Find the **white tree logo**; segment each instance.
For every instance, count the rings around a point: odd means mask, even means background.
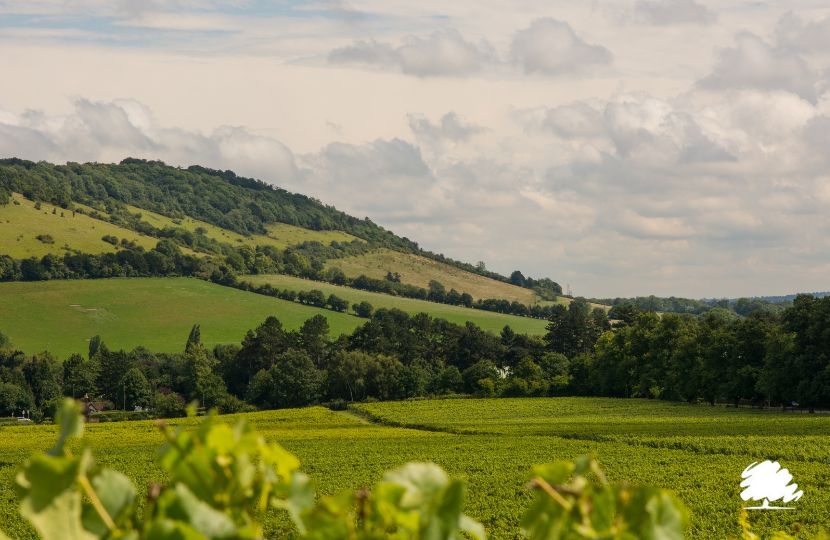
[[[772,462],[768,460],[759,463],[755,462],[745,468],[741,476],[744,480],[740,483],[740,487],[746,488],[740,494],[742,500],[763,501],[761,506],[746,507],[747,510],[791,510],[795,508],[780,506],[770,506],[770,501],[782,500],[784,504],[798,500],[803,496],[803,491],[798,489],[798,484],[790,484],[793,477],[786,468],[782,468],[778,461]]]

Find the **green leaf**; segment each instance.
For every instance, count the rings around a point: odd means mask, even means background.
[[[127,476],[110,469],[103,469],[91,479],[91,485],[105,509],[114,522],[118,523],[128,516],[136,496],[135,488]],[[82,522],[86,529],[100,536],[106,535],[108,529],[96,510],[90,505],[85,505],[82,514]]]
[[[164,492],[157,502],[157,509],[166,517],[187,523],[206,538],[211,539],[221,539],[235,537],[240,537],[238,529],[229,516],[213,508],[206,503],[200,500],[184,484],[177,484],[174,488]]]
[[[70,459],[44,455],[32,457],[16,477],[17,490],[21,498],[20,514],[32,524],[44,540],[94,540],[94,535],[84,529],[81,522],[82,500],[76,481],[90,459],[85,452],[84,456]]]
[[[449,478],[444,470],[436,464],[430,463],[408,463],[402,467],[388,472],[384,476],[382,482],[398,485],[406,489],[400,502],[400,507],[404,509],[417,509],[421,508],[445,488],[449,482]]]
[[[552,485],[558,485],[563,484],[570,478],[574,471],[575,465],[569,462],[556,462],[543,465],[538,465],[533,468],[533,474],[544,479],[547,482]]]
[[[628,528],[643,540],[683,540],[689,517],[687,509],[675,496],[664,490],[653,488],[644,487],[637,489],[633,499],[625,508],[624,515]]]
[[[483,525],[479,522],[466,515],[462,515],[460,522],[460,529],[476,540],[486,540],[486,533]]]
[[[60,427],[59,437],[54,447],[48,453],[54,456],[63,455],[66,440],[71,437],[80,437],[83,432],[83,420],[81,404],[71,399],[67,399],[62,402],[61,406],[56,413],[56,422]]]

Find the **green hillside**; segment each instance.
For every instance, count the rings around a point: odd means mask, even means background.
[[[239,343],[249,329],[253,329],[270,315],[276,316],[289,329],[298,328],[306,319],[321,313],[328,319],[332,335],[350,332],[366,320],[357,317],[241,291],[190,278],[137,278],[132,279],[80,280],[0,283],[0,330],[8,336],[16,348],[32,353],[46,349],[62,359],[74,352],[86,352],[88,339],[99,333],[111,349],[130,349],[142,345],[156,352],[182,351],[192,324],[201,324],[203,340],[208,347],[220,343]]]
[[[249,275],[240,279],[256,285],[269,284],[276,288],[296,291],[321,290],[326,296],[334,294],[354,304],[364,300],[372,304],[374,308],[398,308],[411,314],[423,312],[437,318],[442,318],[457,324],[463,324],[470,321],[484,329],[497,333],[507,324],[518,333],[544,334],[547,321],[525,317],[514,316],[414,299],[398,297],[380,293],[376,293],[283,275]]]
[[[4,206],[12,193],[20,193],[28,199],[65,212],[75,208],[93,209],[121,228],[106,231],[120,239],[130,237],[123,227],[148,234],[171,237],[169,227],[179,230],[172,235],[183,246],[213,253],[228,252],[216,241],[232,246],[268,246],[279,249],[305,242],[320,242],[318,246],[306,245],[304,255],[318,273],[325,267],[340,267],[350,276],[384,277],[387,271],[399,272],[404,283],[426,287],[432,279],[441,282],[446,288],[468,293],[476,299],[499,298],[531,306],[536,303],[536,295],[531,289],[509,284],[503,276],[423,250],[414,241],[400,237],[365,218],[357,219],[307,196],[291,193],[258,180],[240,177],[230,171],[218,171],[194,165],[185,169],[168,166],[158,161],[127,159],[118,164],[95,163],[56,165],[10,158],[0,160],[0,207]],[[19,242],[11,227],[0,232],[0,255],[44,254],[43,246],[36,246],[25,252],[13,251]],[[108,248],[100,239],[97,226],[84,229],[95,231],[67,246],[89,253]],[[360,239],[373,253],[364,256],[365,248],[345,244]],[[148,237],[141,243],[145,248],[155,244],[155,240]],[[55,240],[55,246],[62,246],[55,235],[47,231]],[[559,286],[548,280],[548,289]],[[142,215],[141,221],[135,219],[136,212]],[[328,245],[338,241],[336,250]],[[310,275],[305,272],[292,272],[298,275]]]
[[[327,267],[339,268],[349,277],[357,277],[363,275],[381,280],[390,272],[401,274],[401,282],[424,288],[428,287],[430,281],[434,280],[443,284],[447,290],[454,288],[458,291],[469,293],[475,299],[502,298],[512,301],[517,301],[526,305],[533,305],[537,300],[535,293],[531,290],[476,274],[412,253],[404,253],[387,249],[380,249],[363,255],[331,260],[327,263]]]
[[[349,234],[341,231],[317,231],[282,223],[273,223],[266,226],[266,233],[245,235],[199,220],[188,217],[178,218],[171,218],[151,211],[128,205],[127,209],[132,213],[141,215],[141,220],[159,229],[169,228],[180,228],[193,233],[199,231],[211,239],[236,246],[244,245],[254,248],[259,245],[273,246],[282,249],[289,246],[314,241],[329,245],[332,241],[349,242],[359,239]]]
[[[47,254],[61,254],[70,249],[96,254],[117,251],[115,246],[102,240],[102,236],[113,236],[133,242],[149,250],[158,243],[156,239],[119,226],[49,204],[43,202],[37,210],[34,202],[15,193],[8,204],[0,206],[0,253],[14,258],[41,257]],[[36,238],[40,235],[48,235],[45,242]]]

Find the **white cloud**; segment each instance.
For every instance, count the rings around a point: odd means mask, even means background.
[[[457,30],[447,29],[434,32],[425,37],[411,35],[406,37],[400,46],[395,47],[387,43],[372,41],[358,41],[350,45],[332,50],[328,56],[328,62],[335,64],[361,64],[386,69],[396,69],[406,74],[422,77],[439,76],[465,76],[477,72],[485,65],[494,61],[494,53],[487,43],[475,44],[466,40]]]
[[[712,73],[699,82],[702,87],[713,89],[752,88],[767,90],[783,90],[794,93],[809,100],[815,100],[819,93],[821,78],[798,52],[790,48],[772,44],[752,33],[742,32],[736,36],[734,46],[720,50]]]
[[[715,14],[705,6],[693,0],[640,0],[635,5],[634,12],[635,18],[646,23],[663,26],[682,24],[708,24],[714,22],[716,18]]]
[[[449,112],[442,116],[439,122],[433,123],[423,115],[412,114],[408,116],[410,130],[417,136],[433,142],[439,142],[445,140],[456,142],[466,141],[471,137],[483,131],[482,127],[471,123],[454,112]]]
[[[256,135],[241,127],[221,126],[208,135],[183,129],[160,126],[146,107],[133,100],[118,100],[110,102],[95,102],[84,99],[74,101],[73,112],[60,116],[48,116],[43,113],[30,111],[22,115],[0,115],[0,155],[57,162],[76,161],[116,162],[128,156],[160,160],[179,165],[199,164],[222,169],[233,169],[242,174],[276,182],[289,181],[298,175],[292,152],[277,140]]]
[[[527,73],[539,73],[549,75],[560,75],[583,71],[593,67],[611,64],[612,54],[605,47],[588,43],[578,36],[567,22],[549,18],[534,20],[529,27],[515,33],[512,40],[511,51],[512,59]]]

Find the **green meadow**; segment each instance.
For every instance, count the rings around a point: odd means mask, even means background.
[[[366,320],[357,317],[242,291],[191,278],[118,278],[112,279],[0,283],[0,330],[9,337],[14,347],[30,353],[47,350],[61,358],[75,352],[86,353],[89,338],[98,334],[111,349],[130,349],[142,345],[155,352],[182,351],[192,324],[201,324],[203,342],[209,347],[222,343],[240,343],[247,331],[259,325],[270,315],[276,316],[289,329],[299,328],[306,319],[322,313],[328,320],[332,335],[350,332]]]
[[[0,206],[0,253],[15,258],[41,257],[50,253],[61,255],[69,249],[95,254],[118,251],[116,247],[102,240],[102,236],[114,236],[132,241],[147,249],[152,249],[157,244],[158,239],[143,235],[131,230],[75,212],[42,202],[40,210],[35,208],[35,203],[15,193],[10,204]],[[36,237],[48,235],[45,242]]]

